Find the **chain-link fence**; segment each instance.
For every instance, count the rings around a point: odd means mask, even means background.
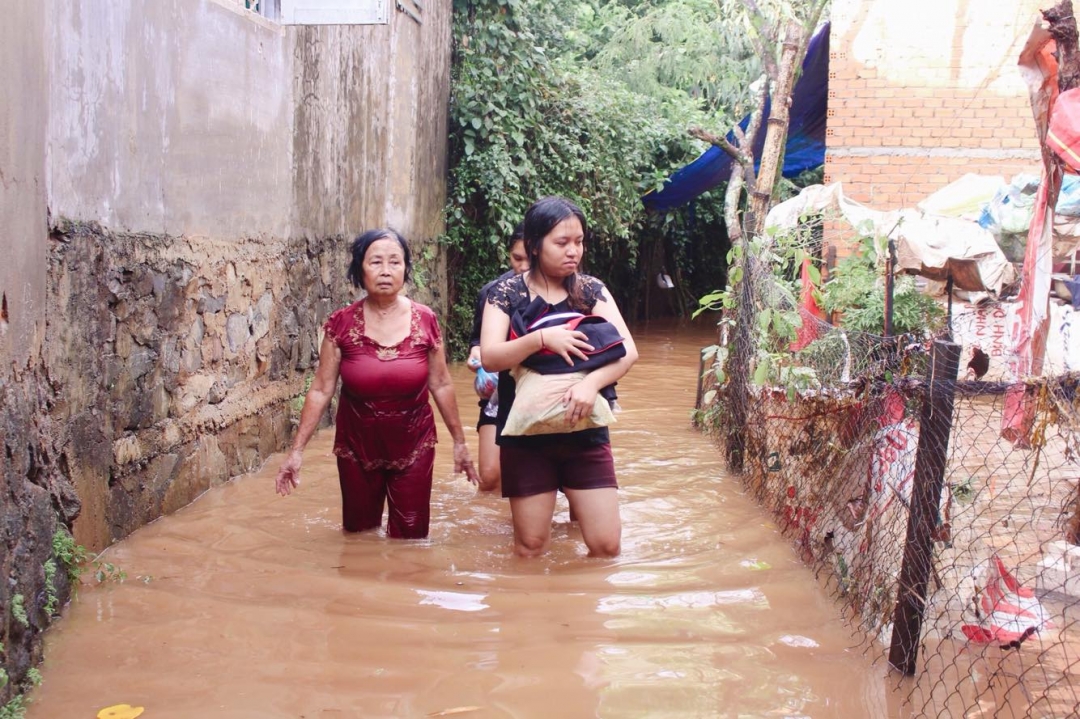
[[[955,342],[947,325],[935,335],[887,337],[826,324],[808,312],[772,239],[734,256],[743,283],[725,311],[736,321],[726,327],[723,346],[709,350],[701,423],[712,432],[751,492],[771,513],[843,607],[867,655],[894,666],[895,687],[913,716],[1063,717],[1080,715],[1080,581],[1080,443],[1080,375],[1066,374],[1016,384],[976,379],[987,374],[988,354],[973,342]],[[1006,413],[1021,413],[1025,430],[1009,442],[1001,436]],[[803,324],[791,333],[774,319],[799,313]]]

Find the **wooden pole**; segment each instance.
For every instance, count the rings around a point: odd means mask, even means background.
[[[887,252],[885,282],[884,315],[884,337],[890,337],[893,335],[893,325],[895,280],[896,252],[894,240],[889,239],[887,245]]]
[[[935,340],[928,378],[929,389],[922,406],[916,461],[903,561],[900,574],[889,659],[890,665],[911,677],[915,672],[928,584],[933,562],[933,537],[938,521],[938,511],[943,487],[949,438],[951,432],[954,400],[961,348],[958,344],[945,340]]]
[[[788,127],[791,96],[799,64],[798,60],[799,50],[805,46],[804,39],[806,29],[796,21],[789,21],[786,25],[780,59],[766,130],[766,134],[756,183],[751,194],[750,213],[753,217],[752,224],[748,223],[748,234],[753,238],[762,232],[780,168],[779,164]]]

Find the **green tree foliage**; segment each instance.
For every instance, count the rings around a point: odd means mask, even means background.
[[[677,92],[697,100],[700,108],[711,116],[710,124],[716,126],[731,125],[750,111],[752,82],[762,74],[762,64],[751,39],[756,33],[742,0],[646,0],[632,3],[605,2],[596,10],[605,27],[614,28],[596,57],[597,63],[638,91],[655,97]]]
[[[604,33],[592,24],[590,3],[530,0],[455,0],[454,55],[450,120],[450,182],[444,243],[448,251],[451,313],[448,334],[453,356],[462,356],[477,290],[504,268],[504,244],[527,207],[539,197],[558,193],[580,204],[590,222],[592,232],[586,258],[586,269],[604,279],[622,305],[643,286],[639,268],[643,237],[653,242],[664,238],[664,220],[645,218],[639,196],[662,185],[665,176],[698,155],[703,148],[684,132],[698,114],[685,96],[655,97],[633,91],[618,79],[583,61],[592,38]]]

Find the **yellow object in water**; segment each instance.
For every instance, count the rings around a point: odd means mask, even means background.
[[[97,715],[97,719],[135,719],[144,713],[144,707],[134,707],[128,704],[118,704],[100,710]]]

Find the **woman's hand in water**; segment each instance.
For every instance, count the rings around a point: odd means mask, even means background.
[[[475,485],[479,485],[479,476],[474,464],[470,457],[467,446],[464,441],[459,442],[455,441],[453,446],[454,458],[454,472],[456,473],[464,471],[469,482]]]
[[[288,496],[300,483],[300,477],[299,475],[302,462],[302,453],[298,450],[292,450],[286,457],[279,469],[275,482],[277,493],[282,496]]]

